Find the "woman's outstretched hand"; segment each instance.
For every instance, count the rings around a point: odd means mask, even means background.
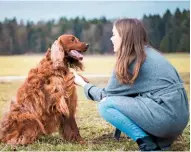
[[[85,80],[74,71],[73,72],[74,76],[75,76],[74,80],[75,84],[79,85],[79,86],[83,87],[88,83],[84,81]]]

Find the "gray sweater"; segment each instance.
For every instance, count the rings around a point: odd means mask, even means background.
[[[175,68],[167,61],[163,55],[154,49],[148,46],[145,46],[146,58],[145,62],[142,65],[138,76],[133,85],[121,84],[116,77],[115,70],[113,72],[110,78],[108,83],[105,88],[99,88],[89,83],[85,85],[84,90],[87,98],[92,100],[99,101],[106,97],[112,97],[117,100],[130,103],[128,108],[123,107],[123,104],[121,105],[123,112],[145,130],[150,133],[156,136],[162,137],[174,137],[180,134],[186,126],[189,118],[188,103],[187,95],[183,86],[183,82],[180,77]],[[129,102],[131,97],[133,101]],[[132,64],[131,70],[133,66]],[[164,131],[162,130],[164,127]]]

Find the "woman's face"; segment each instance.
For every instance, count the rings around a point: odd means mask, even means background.
[[[120,37],[118,32],[115,26],[116,25],[114,25],[112,30],[113,34],[111,38],[109,39],[111,40],[113,44],[114,52],[116,52],[120,49],[121,43],[121,37]]]

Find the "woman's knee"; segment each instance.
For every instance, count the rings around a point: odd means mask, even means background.
[[[111,103],[108,99],[107,96],[106,98],[104,98],[100,101],[98,105],[98,109],[100,116],[104,118],[107,114],[107,109],[110,108],[111,108]]]

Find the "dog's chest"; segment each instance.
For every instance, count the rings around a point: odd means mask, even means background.
[[[64,95],[65,98],[68,98],[74,91],[75,87],[73,81],[74,80],[69,80],[66,78],[62,76],[51,76],[48,81],[49,81],[49,83],[47,87],[48,89],[52,89],[49,91],[52,93],[60,93],[60,94]]]

